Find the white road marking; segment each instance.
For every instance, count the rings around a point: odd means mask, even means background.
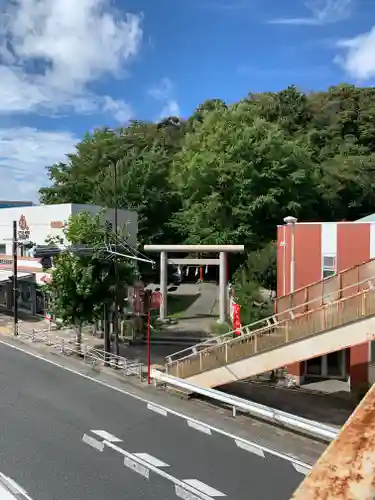
[[[122,442],[123,440],[104,430],[92,430],[89,432],[91,432],[99,436],[103,439],[107,441],[114,442]]]
[[[183,481],[186,483],[205,494],[206,494],[212,497],[225,497],[226,495],[218,490],[196,479],[188,479]]]
[[[240,448],[244,450],[259,456],[263,458],[265,458],[265,454],[263,450],[260,448],[252,444],[238,440],[235,440],[235,444]]]
[[[103,441],[104,445],[113,450],[119,453],[134,462],[138,462],[138,464],[144,466],[158,475],[169,481],[192,494],[196,496],[197,500],[212,500],[212,498],[203,492],[200,491],[186,483],[178,479],[161,469],[149,463],[145,462],[135,455],[127,451],[113,443],[107,441]]]
[[[104,450],[104,442],[101,442],[97,440],[91,436],[84,434],[82,441],[92,447],[101,452]]]
[[[135,453],[134,455],[144,461],[155,466],[156,467],[169,467],[169,465],[161,460],[147,453]]]
[[[194,429],[209,435],[211,435],[211,429],[207,426],[203,424],[201,424],[193,420],[189,420],[188,418],[187,422],[188,426]]]
[[[164,416],[167,416],[167,412],[168,413],[166,409],[162,407],[160,407],[151,403],[147,403],[147,409],[148,409],[154,412]]]
[[[147,479],[149,479],[149,469],[141,464],[125,456],[124,459],[124,465],[135,472],[143,476]]]
[[[23,500],[32,500],[25,490],[12,479],[0,472],[0,485],[5,485],[5,487],[11,491],[16,497],[9,495],[8,491],[7,491],[0,486],[0,499],[3,500],[8,500],[6,499],[12,500],[16,498],[19,499],[21,493]]]
[[[85,374],[75,369],[71,368],[26,349],[12,344],[0,339],[0,343],[10,348],[23,353],[44,362],[76,375],[107,388],[111,389],[117,392],[130,397],[145,404],[154,404],[146,399],[131,392],[112,385],[108,383]],[[163,408],[170,414],[191,422],[195,422],[200,425],[208,427],[212,431],[223,436],[236,440],[251,444],[253,443],[228,432],[190,417],[171,409],[158,405],[160,409]],[[297,465],[298,466],[304,467],[308,470],[311,470],[311,465],[304,463],[296,458],[269,448],[262,445],[263,446],[259,446],[264,452],[290,462],[293,466]]]
[[[181,487],[177,485],[175,485],[175,493],[178,497],[183,499],[184,500],[199,500],[199,497],[193,494]]]
[[[297,463],[293,463],[293,467],[294,467],[296,471],[304,475],[306,475],[310,472],[311,468],[308,468],[301,465]]]

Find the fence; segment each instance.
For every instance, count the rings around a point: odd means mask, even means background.
[[[33,343],[41,343],[65,356],[79,356],[86,364],[91,364],[93,368],[101,366],[106,366],[114,368],[120,372],[125,376],[135,376],[142,380],[143,376],[143,364],[138,361],[131,360],[82,343],[77,343],[75,338],[66,338],[56,335],[56,330],[52,331],[48,328],[44,329],[34,329],[27,331],[20,326],[18,332],[19,339],[28,340]]]
[[[287,295],[280,297],[275,300],[275,311],[282,319],[288,315],[282,316],[282,313],[293,309],[296,314],[300,314],[320,307],[327,303],[357,294],[360,291],[368,288],[368,281],[374,279],[375,273],[375,259],[371,259],[328,278],[301,288]]]

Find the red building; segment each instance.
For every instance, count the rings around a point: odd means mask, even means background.
[[[285,295],[375,257],[375,214],[364,219],[353,222],[333,222],[311,223],[297,222],[290,218],[285,225],[277,227],[277,298]],[[301,383],[306,377],[323,378],[331,378],[348,380],[351,388],[360,387],[372,380],[371,371],[372,349],[368,342],[342,351],[332,353],[288,366],[288,373]]]

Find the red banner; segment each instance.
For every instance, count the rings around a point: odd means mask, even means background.
[[[237,335],[241,335],[241,329],[240,331],[241,326],[240,311],[240,305],[236,304],[233,304],[233,326],[234,334]]]

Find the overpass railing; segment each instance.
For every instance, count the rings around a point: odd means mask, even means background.
[[[330,329],[339,327],[362,318],[375,315],[375,273],[362,281],[348,286],[340,290],[340,297],[337,301],[337,290],[323,297],[325,303],[318,308],[310,309],[305,305],[300,304],[264,320],[242,327],[243,335],[233,338],[235,332],[231,332],[178,352],[166,358],[166,369],[167,373],[179,378],[186,378],[245,358],[325,331]],[[304,305],[304,312],[300,311]]]

